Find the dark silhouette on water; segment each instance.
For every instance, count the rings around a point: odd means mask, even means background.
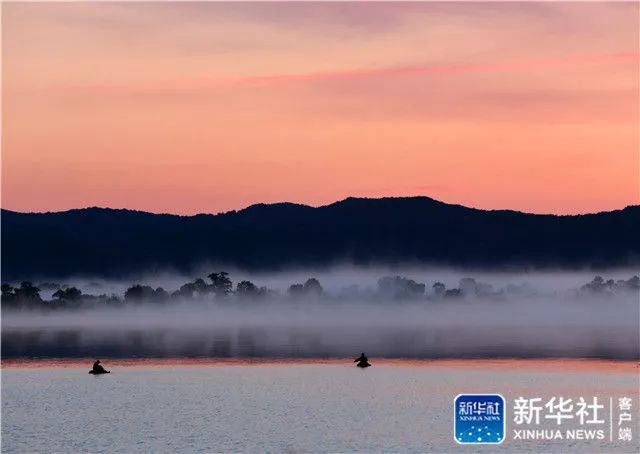
[[[111,372],[106,370],[105,370],[103,366],[100,364],[101,362],[100,360],[96,360],[93,365],[92,370],[89,371],[89,374],[97,374],[95,375],[102,374],[106,374]]]
[[[364,353],[361,353],[360,357],[354,360],[354,362],[358,362],[357,367],[364,368],[369,367],[372,365],[368,362],[368,358],[366,357]]]

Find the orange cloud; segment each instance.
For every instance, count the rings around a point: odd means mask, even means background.
[[[278,74],[222,78],[189,78],[160,83],[148,83],[138,86],[98,85],[83,85],[70,88],[98,92],[135,92],[148,93],[157,91],[198,90],[220,87],[267,86],[294,83],[309,83],[338,80],[384,77],[393,77],[429,75],[441,75],[467,73],[495,73],[506,72],[551,70],[583,66],[604,65],[616,65],[640,62],[640,52],[620,52],[618,53],[582,55],[553,58],[466,64],[434,65],[326,71],[285,74]]]
[[[361,69],[338,71],[315,72],[296,74],[287,74],[245,77],[225,80],[211,80],[211,84],[248,85],[260,85],[293,82],[308,82],[336,79],[388,76],[421,75],[458,73],[477,72],[498,72],[551,69],[584,65],[626,63],[639,61],[640,53],[626,52],[628,53],[618,53],[594,55],[570,56],[562,58],[556,58],[473,64],[443,65],[436,65],[371,69]]]

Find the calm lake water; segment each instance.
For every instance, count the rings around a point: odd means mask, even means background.
[[[536,361],[379,362],[367,370],[358,369],[348,362],[308,363],[170,363],[128,365],[105,360],[104,364],[114,372],[108,376],[87,375],[88,366],[75,363],[37,367],[27,364],[4,367],[2,371],[2,452],[353,452],[529,451],[638,452],[638,370],[635,364],[627,363]],[[632,442],[586,441],[551,441],[546,443],[513,440],[510,410],[514,398],[520,396],[569,396],[634,397],[634,438]],[[460,447],[452,440],[453,400],[458,393],[501,393],[507,401],[507,438],[501,446]]]

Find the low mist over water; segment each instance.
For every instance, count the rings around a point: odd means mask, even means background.
[[[504,357],[593,357],[636,360],[639,356],[639,281],[632,271],[591,272],[523,273],[462,272],[440,269],[379,270],[342,268],[331,271],[282,273],[253,275],[215,272],[192,278],[162,273],[125,282],[70,279],[60,282],[35,282],[29,287],[19,283],[3,287],[2,357],[277,357],[294,358],[351,357],[365,351],[371,357],[411,358]]]

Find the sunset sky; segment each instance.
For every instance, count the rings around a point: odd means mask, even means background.
[[[2,137],[2,208],[23,211],[53,211],[90,206],[99,206],[185,214],[239,209],[254,203],[289,201],[321,206],[349,196],[368,197],[425,195],[447,202],[488,209],[512,209],[540,213],[580,213],[616,209],[639,202],[639,3],[549,3],[276,4],[174,3],[11,3],[2,5],[3,96]]]

